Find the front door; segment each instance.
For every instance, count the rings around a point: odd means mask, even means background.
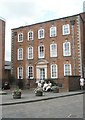
[[[47,65],[42,65],[44,66],[39,65],[41,66],[37,66],[36,69],[36,79],[39,80],[43,80],[47,79]]]
[[[45,68],[40,68],[40,80],[45,80]]]

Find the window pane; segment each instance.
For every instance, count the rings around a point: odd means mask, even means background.
[[[18,79],[22,79],[23,77],[23,68],[22,67],[18,67]]]
[[[40,39],[44,38],[44,29],[40,29],[39,31],[38,29],[38,39]]]
[[[28,69],[28,75],[30,79],[33,78],[33,66],[29,66]]]
[[[20,48],[18,50],[18,60],[22,60],[23,58],[23,50],[24,49]]]
[[[65,24],[67,25],[63,25],[63,35],[71,34],[70,33],[70,28],[69,24]]]
[[[33,59],[33,47],[29,47],[28,50],[28,59]]]
[[[33,40],[33,31],[29,31],[31,32],[28,32],[28,40]]]
[[[39,58],[44,58],[44,46],[39,46]]]
[[[70,46],[70,42],[67,42],[63,43],[63,50],[64,56],[70,56],[71,54]]]
[[[19,33],[18,36],[18,42],[22,42],[23,40],[23,33]]]
[[[53,64],[55,65],[51,65],[51,78],[57,78],[57,65]]]
[[[57,45],[55,44],[51,44],[50,47],[50,57],[57,57]]]
[[[50,37],[55,37],[56,35],[56,27],[51,27],[50,30]]]
[[[71,75],[71,64],[65,64],[64,67],[64,75],[67,76]]]

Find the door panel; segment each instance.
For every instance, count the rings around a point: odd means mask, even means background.
[[[39,80],[43,80],[47,79],[47,67],[45,66],[46,67],[41,66],[37,66],[39,67],[36,67],[36,79]]]

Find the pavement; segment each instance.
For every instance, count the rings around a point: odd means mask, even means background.
[[[20,104],[34,102],[47,100],[52,99],[63,97],[66,97],[75,95],[84,94],[85,92],[85,90],[82,91],[82,90],[67,92],[62,92],[58,93],[48,92],[44,92],[44,95],[42,96],[36,96],[34,92],[34,90],[33,90],[27,89],[29,90],[22,90],[22,92],[21,99],[13,99],[12,92],[11,90],[7,90],[1,91],[4,93],[6,93],[1,95],[0,96],[2,99],[2,103],[1,101],[0,106],[7,105]]]

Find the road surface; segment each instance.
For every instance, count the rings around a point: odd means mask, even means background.
[[[76,95],[67,97],[63,97],[54,99],[47,100],[45,101],[41,101],[29,103],[19,104],[11,105],[7,105],[2,107],[2,117],[5,118],[83,118],[83,94],[79,94],[81,95]]]

